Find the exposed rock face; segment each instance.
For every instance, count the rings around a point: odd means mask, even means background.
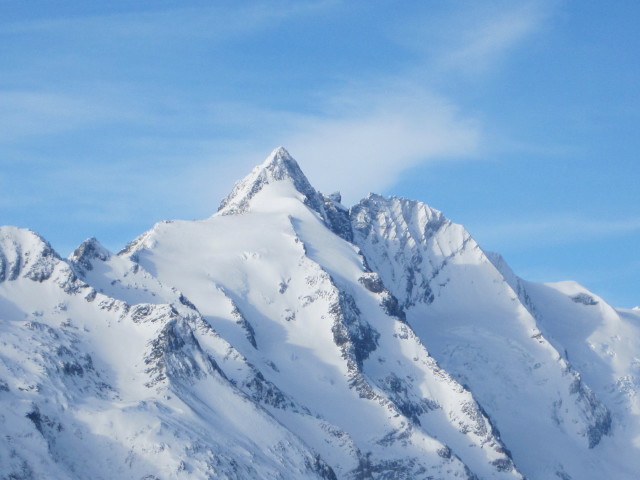
[[[640,312],[612,310],[602,299],[575,284],[540,285],[520,280],[498,255],[485,253],[465,229],[421,202],[371,195],[350,209],[343,207],[339,193],[323,195],[312,187],[295,160],[281,147],[235,186],[216,214],[206,220],[161,222],[115,255],[90,238],[65,261],[33,231],[0,226],[0,430],[0,478],[162,478],[379,480],[422,479],[487,479],[610,478],[632,480],[640,467],[634,439],[640,435],[637,354],[640,349]]]
[[[94,238],[90,238],[82,243],[71,255],[70,259],[77,268],[80,273],[83,274],[93,269],[93,260],[107,261],[111,255],[109,251],[100,244],[98,240]]]
[[[467,234],[444,217],[440,212],[420,203],[398,198],[387,198],[372,194],[351,209],[351,218],[356,244],[362,248],[371,268],[381,274],[403,307],[409,307],[417,303],[431,303],[434,298],[432,282],[446,264],[447,258],[455,254],[457,236]],[[445,241],[440,243],[444,235]]]

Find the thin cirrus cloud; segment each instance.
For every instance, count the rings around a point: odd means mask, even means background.
[[[340,189],[347,204],[356,201],[369,191],[384,191],[391,187],[405,170],[419,165],[456,159],[472,159],[488,147],[482,122],[473,114],[465,111],[451,98],[439,93],[431,84],[434,72],[441,82],[451,74],[451,70],[486,71],[495,66],[497,60],[516,48],[522,41],[539,29],[550,10],[546,2],[507,4],[497,12],[495,4],[481,12],[476,8],[447,18],[448,29],[465,32],[454,40],[444,37],[437,44],[437,52],[419,53],[418,65],[392,75],[381,75],[357,86],[351,85],[342,91],[324,92],[321,114],[307,115],[295,112],[260,112],[257,116],[263,118],[260,129],[265,138],[277,139],[268,148],[283,144],[301,161],[312,182],[325,191]],[[407,33],[391,28],[391,34],[398,36],[398,42],[406,44]],[[255,114],[248,115],[230,113],[230,118],[256,118]],[[256,148],[253,144],[246,152],[246,158],[255,156]],[[235,162],[242,157],[242,151],[233,157]],[[452,29],[450,25],[460,25],[460,30]],[[417,43],[417,34],[411,34],[413,41]],[[425,77],[424,70],[432,72]]]
[[[557,8],[558,2],[542,0],[538,1],[524,1],[452,2],[444,12],[418,16],[400,24],[393,28],[391,39],[414,51],[422,60],[416,68],[433,76],[445,76],[457,73],[474,75],[488,73],[525,41],[541,30]]]
[[[475,156],[480,148],[482,133],[479,123],[474,119],[459,112],[457,108],[441,98],[428,95],[407,97],[386,95],[375,99],[368,98],[367,104],[378,102],[375,108],[361,114],[319,118],[310,118],[298,124],[299,129],[288,136],[286,141],[292,153],[305,161],[310,178],[323,190],[340,189],[347,203],[353,203],[370,191],[384,191],[393,185],[403,171],[422,163]]]
[[[492,67],[522,42],[529,37],[539,29],[549,14],[550,5],[545,2],[528,2],[521,4],[517,4],[511,8],[479,15],[479,19],[474,19],[473,24],[466,28],[462,28],[459,40],[452,45],[451,50],[441,55],[439,61],[442,67],[472,74],[484,71]]]
[[[481,120],[462,109],[455,101],[432,88],[421,73],[425,69],[433,71],[444,79],[450,74],[449,69],[463,69],[467,72],[486,70],[494,66],[497,60],[512,50],[527,37],[535,33],[548,13],[539,4],[524,3],[502,9],[499,14],[494,12],[495,6],[484,12],[474,12],[472,25],[467,11],[448,19],[450,23],[464,25],[463,34],[453,42],[443,38],[435,55],[424,55],[420,61],[422,68],[413,67],[392,77],[381,77],[360,88],[352,88],[348,91],[326,96],[327,114],[300,119],[282,136],[292,153],[305,161],[310,176],[323,189],[340,189],[347,202],[353,202],[371,190],[384,191],[391,187],[403,172],[418,165],[455,159],[472,159],[487,148],[488,143]]]
[[[191,175],[182,178],[193,183],[190,191],[201,191],[205,205],[227,193],[234,180],[245,174],[273,148],[282,145],[296,158],[314,186],[326,194],[339,189],[347,206],[356,202],[370,191],[381,192],[391,187],[403,171],[421,163],[473,158],[482,148],[482,127],[476,119],[459,111],[457,107],[442,97],[414,89],[409,92],[406,84],[394,84],[390,82],[383,88],[345,92],[326,99],[326,105],[334,106],[322,114],[314,115],[285,111],[266,110],[231,104],[211,106],[210,122],[243,125],[252,141],[227,140],[218,142],[204,142],[191,168]],[[224,152],[222,159],[213,165],[207,156],[212,151]],[[216,179],[208,183],[209,188],[202,188],[203,178]]]
[[[422,72],[432,70],[445,81],[450,72],[437,68],[443,58],[460,64],[492,66],[494,59],[510,51],[539,26],[541,15],[525,8],[507,6],[500,16],[491,15],[495,7],[490,8],[453,43],[446,39],[438,43],[437,55],[417,54],[415,62],[391,73],[380,67],[355,86],[358,72],[344,72],[343,80],[306,93],[315,103],[312,109],[274,109],[231,96],[225,104],[217,97],[182,94],[173,96],[174,88],[163,85],[160,78],[146,93],[147,84],[133,76],[124,85],[112,78],[85,78],[69,85],[62,80],[39,85],[36,78],[28,80],[29,90],[0,90],[0,141],[15,151],[48,135],[47,146],[58,147],[50,138],[64,134],[61,143],[83,133],[89,127],[105,133],[105,139],[86,140],[89,144],[69,153],[85,164],[108,168],[110,175],[101,177],[97,190],[91,169],[69,170],[70,174],[57,176],[57,186],[50,185],[51,174],[40,174],[41,188],[31,182],[31,187],[46,194],[60,187],[70,192],[60,209],[82,208],[78,215],[110,204],[109,195],[121,198],[131,194],[141,204],[145,197],[155,199],[150,217],[161,218],[175,214],[176,207],[200,200],[204,207],[185,214],[197,216],[211,214],[211,206],[226,194],[235,180],[268,154],[272,148],[284,144],[301,163],[310,180],[323,191],[341,190],[348,204],[373,191],[389,190],[404,171],[421,164],[475,157],[488,144],[482,122],[474,113],[466,111],[451,95],[442,94]],[[65,45],[75,67],[95,61],[92,50],[98,44],[106,62],[115,59],[123,44],[113,40],[136,37],[135,47],[145,51],[161,42],[211,42],[223,46],[237,38],[257,39],[289,22],[342,8],[338,2],[281,2],[286,8],[268,8],[268,3],[255,2],[246,7],[171,8],[167,10],[46,19],[10,24],[4,33],[17,36],[42,34],[41,39],[50,36]],[[449,12],[444,20],[450,26],[464,21],[468,13]],[[158,195],[158,185],[166,185],[164,178],[172,178],[171,189],[181,195]],[[122,224],[122,208],[115,206],[112,224]],[[111,189],[106,182],[116,178],[145,178],[134,182],[115,181]],[[107,224],[111,208],[99,217]],[[123,143],[119,150],[113,151],[115,143]],[[71,42],[78,38],[86,39],[80,44]],[[157,143],[167,146],[160,152]],[[132,174],[130,164],[137,165]]]

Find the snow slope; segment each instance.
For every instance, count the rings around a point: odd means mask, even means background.
[[[502,479],[559,479],[636,478],[640,440],[638,384],[640,314],[636,310],[619,311],[577,284],[535,284],[519,279],[498,255],[484,252],[463,228],[422,203],[371,195],[350,209],[341,205],[339,195],[326,196],[315,190],[286,150],[279,148],[234,187],[215,215],[200,221],[162,221],[114,255],[93,239],[87,240],[67,259],[61,259],[45,241],[29,230],[0,226],[0,418],[5,441],[0,447],[0,478],[149,478]]]
[[[439,212],[417,202],[395,198],[388,199],[373,195],[354,206],[351,212],[355,243],[360,246],[369,263],[406,309],[408,321],[443,368],[471,390],[500,432],[516,463],[529,478],[598,478],[616,471],[616,478],[630,478],[637,467],[634,453],[625,447],[629,454],[622,463],[620,455],[611,455],[611,434],[621,425],[612,425],[611,409],[558,350],[559,344],[548,341],[538,322],[512,286],[515,276],[502,273],[462,226],[452,223]]]
[[[192,307],[176,304],[130,304],[103,295],[77,278],[72,266],[61,260],[41,238],[29,231],[2,226],[0,264],[4,281],[0,284],[1,312],[0,394],[3,410],[0,418],[4,440],[0,449],[1,478],[59,479],[64,478],[292,478],[335,478],[321,459],[228,380],[208,352],[225,348],[231,362],[243,363],[230,346],[212,331]]]

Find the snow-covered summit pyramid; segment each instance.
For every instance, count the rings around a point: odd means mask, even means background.
[[[322,202],[319,194],[311,185],[294,158],[282,147],[277,147],[263,163],[257,166],[243,179],[236,183],[230,194],[221,202],[218,213],[224,215],[244,213],[249,210],[251,201],[267,185],[280,184],[281,190],[281,196],[294,193],[300,196],[303,202],[316,211],[320,211]],[[285,183],[292,188],[287,193]]]
[[[332,231],[347,240],[351,240],[351,229],[347,209],[340,203],[341,199],[339,193],[324,195],[314,189],[294,158],[282,146],[274,150],[261,165],[256,166],[245,178],[236,183],[230,194],[222,202],[216,215],[228,215],[245,213],[251,210],[262,210],[274,207],[286,212],[287,207],[282,201],[296,199],[318,214]],[[272,192],[258,195],[265,190]]]
[[[314,189],[290,154],[280,147],[235,186],[216,214],[201,221],[161,221],[116,255],[89,238],[65,261],[37,234],[13,227],[0,227],[0,403],[4,407],[0,422],[6,441],[0,447],[0,478],[44,478],[389,479],[596,479],[607,475],[624,480],[637,478],[640,429],[638,401],[639,312],[614,310],[605,301],[575,284],[543,285],[521,281],[498,255],[485,253],[465,229],[421,202],[371,195],[348,210],[336,195],[326,196]]]

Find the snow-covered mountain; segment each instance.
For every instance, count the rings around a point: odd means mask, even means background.
[[[389,479],[635,479],[640,468],[640,311],[615,309],[576,283],[536,284],[518,278],[499,255],[483,251],[464,228],[423,203],[371,195],[349,209],[341,204],[339,194],[324,195],[314,189],[291,156],[280,147],[235,186],[216,214],[201,221],[162,221],[114,255],[91,238],[63,260],[44,239],[29,230],[0,226],[0,478],[5,479]]]

